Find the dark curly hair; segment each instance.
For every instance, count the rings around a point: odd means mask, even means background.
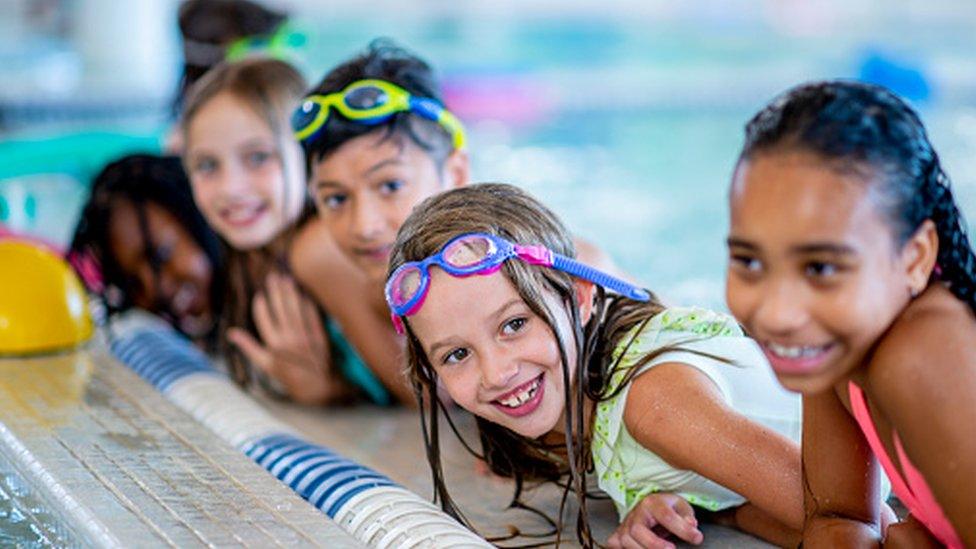
[[[218,270],[222,260],[221,248],[217,238],[195,205],[187,176],[178,157],[163,157],[147,154],[132,154],[111,162],[95,177],[89,198],[83,208],[69,247],[68,258],[77,267],[84,258],[93,258],[100,268],[101,284],[94,285],[90,279],[85,283],[105,304],[109,314],[131,308],[134,289],[130,278],[119,265],[111,250],[109,230],[111,218],[119,200],[127,201],[134,207],[139,220],[139,227],[133,229],[142,231],[144,240],[148,242],[145,205],[150,202],[163,208],[177,219],[207,256],[214,270]],[[215,276],[210,287],[210,303],[214,317],[218,317],[223,290],[221,281]],[[158,260],[150,256],[150,262]]]
[[[853,173],[877,182],[882,212],[891,227],[896,244],[901,247],[928,218],[936,225],[939,242],[937,266],[931,278],[943,281],[958,298],[976,310],[976,259],[967,234],[966,224],[953,196],[949,179],[918,115],[905,101],[883,87],[852,81],[837,80],[804,84],[789,90],[775,99],[748,122],[745,129],[746,138],[739,163],[760,153],[781,149],[797,149],[810,152],[829,162],[832,167],[845,173]]]

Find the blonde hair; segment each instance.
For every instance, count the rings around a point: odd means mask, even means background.
[[[188,90],[181,119],[185,143],[189,143],[188,128],[201,109],[217,96],[228,93],[246,105],[265,122],[272,132],[285,177],[289,172],[284,147],[294,140],[289,123],[290,115],[303,98],[306,82],[300,73],[286,62],[269,58],[249,58],[237,62],[220,64],[210,70]],[[252,297],[260,291],[265,276],[273,270],[287,270],[285,254],[296,228],[312,215],[312,207],[304,192],[302,211],[294,225],[284,230],[270,243],[258,250],[242,251],[234,249],[221,237],[225,254],[226,292],[223,311],[218,328],[219,348],[227,355],[233,379],[242,386],[248,386],[252,376],[249,366],[239,350],[227,341],[226,332],[229,327],[243,327],[253,334],[258,333],[250,312]],[[259,257],[260,272],[255,277],[249,266],[253,264],[254,253]]]
[[[578,498],[577,536],[584,545],[593,545],[586,519],[586,473],[592,468],[583,411],[585,396],[598,401],[605,396],[612,351],[630,330],[662,310],[662,306],[653,295],[649,302],[638,302],[618,296],[608,297],[599,289],[593,320],[582,326],[572,277],[558,270],[534,266],[518,261],[506,261],[501,269],[528,307],[557,333],[554,312],[545,305],[544,292],[554,292],[564,304],[572,320],[578,364],[567,364],[567,352],[558,336],[567,408],[565,450],[569,460],[556,459],[551,445],[519,435],[508,429],[480,418],[476,419],[482,447],[482,457],[496,474],[515,478],[516,489],[512,505],[533,510],[548,520],[561,533],[562,506],[557,523],[519,501],[523,481],[557,481],[567,474],[566,495],[571,489]],[[511,185],[484,182],[452,190],[429,198],[416,207],[399,231],[390,260],[389,273],[407,262],[421,260],[437,252],[453,237],[470,232],[488,233],[522,244],[542,244],[558,254],[575,257],[572,237],[554,213],[525,192]],[[425,443],[434,481],[435,494],[445,511],[464,522],[464,518],[448,494],[441,468],[438,437],[438,416],[442,406],[436,398],[436,374],[419,341],[410,329],[409,316],[403,319],[408,335],[408,372],[420,403]],[[571,384],[569,368],[575,368],[575,383]]]

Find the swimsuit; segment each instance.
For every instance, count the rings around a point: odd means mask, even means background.
[[[863,391],[854,382],[849,382],[848,387],[852,412],[866,439],[890,480],[896,494],[916,519],[920,522],[942,543],[952,549],[963,548],[963,543],[942,510],[923,476],[909,459],[903,448],[897,433],[893,432],[892,437],[898,459],[904,473],[904,478],[899,472],[881,441],[869,412]]]
[[[344,378],[350,382],[364,393],[373,403],[386,406],[393,404],[392,396],[382,383],[365,363],[345,337],[338,325],[337,325],[331,317],[326,320],[326,327],[333,352],[333,356],[336,361]]]

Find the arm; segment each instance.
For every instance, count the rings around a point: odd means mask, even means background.
[[[293,240],[289,255],[290,268],[301,284],[338,323],[347,339],[370,369],[399,402],[409,405],[415,405],[412,390],[404,374],[403,345],[402,337],[398,336],[388,318],[376,313],[371,304],[377,300],[361,273],[345,258],[334,244],[324,225],[313,219],[306,224]]]
[[[952,297],[947,296],[951,301],[944,308],[911,316],[893,327],[872,361],[866,390],[881,416],[889,422],[891,430],[897,434],[909,459],[921,473],[939,505],[965,546],[976,546],[976,441],[973,435],[976,424],[976,360],[972,348],[976,333],[970,312]]]
[[[745,530],[770,540],[781,541],[780,533],[784,524],[792,533],[791,539],[797,539],[803,520],[799,449],[788,439],[738,413],[728,406],[718,388],[706,374],[687,364],[674,362],[660,364],[635,378],[627,398],[624,419],[627,429],[638,442],[676,467],[693,471],[744,496],[756,510],[745,508],[738,525]],[[780,523],[775,529],[766,527]]]
[[[828,391],[817,395],[803,396],[803,432],[802,449],[803,459],[805,522],[803,539],[805,548],[830,547],[876,547],[880,539],[879,467],[858,426],[835,391]],[[841,391],[847,392],[846,383]]]

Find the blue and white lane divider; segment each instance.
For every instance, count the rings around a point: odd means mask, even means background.
[[[460,547],[491,547],[488,543],[415,494],[399,486],[382,474],[336,454],[330,450],[308,442],[287,425],[275,419],[222,373],[213,368],[206,356],[170,327],[151,317],[132,315],[112,325],[111,351],[119,360],[156,387],[171,401],[252,459],[294,490],[300,496],[325,513],[354,537],[368,546],[381,548]]]

